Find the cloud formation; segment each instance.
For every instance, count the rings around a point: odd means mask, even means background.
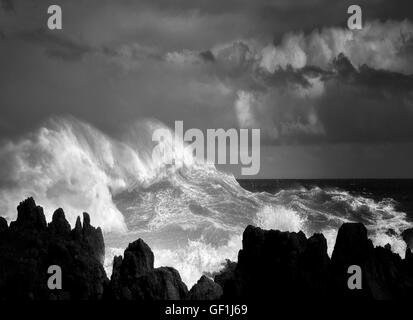
[[[411,1],[397,0],[393,2],[360,0],[363,11],[364,28],[360,32],[346,29],[348,3],[323,0],[311,1],[259,1],[232,0],[224,2],[216,0],[190,2],[157,0],[153,1],[56,1],[63,6],[64,20],[62,32],[53,32],[46,29],[47,1],[2,0],[0,11],[0,106],[0,135],[3,141],[30,131],[52,115],[70,114],[91,123],[103,131],[115,136],[129,123],[139,118],[156,118],[173,127],[174,120],[183,120],[186,128],[213,128],[258,127],[262,132],[262,142],[269,146],[319,146],[329,144],[370,144],[389,143],[406,144],[413,141],[412,123],[413,117],[413,34]]]
[[[333,28],[324,28],[320,31],[316,30],[307,35],[300,33],[286,34],[279,45],[268,45],[262,51],[260,66],[271,73],[279,69],[284,69],[288,66],[298,69],[308,66],[313,66],[325,69],[329,69],[333,60],[341,53],[348,57],[351,63],[357,67],[364,65],[374,68],[408,74],[413,74],[413,24],[406,20],[401,22],[389,21],[382,23],[377,21],[366,23],[362,30],[352,31],[347,29]]]
[[[2,0],[0,1],[1,7],[2,9],[6,11],[13,11],[15,10],[14,5],[12,0]]]

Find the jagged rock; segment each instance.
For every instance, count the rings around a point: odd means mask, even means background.
[[[139,239],[134,242],[128,245],[127,249],[125,250],[124,255],[122,266],[122,275],[125,277],[130,277],[135,278],[148,272],[152,271],[154,268],[154,257],[153,253],[150,248],[142,239]]]
[[[374,262],[374,247],[371,241],[367,236],[367,230],[363,224],[355,223],[344,223],[340,228],[337,235],[335,246],[332,256],[332,273],[331,286],[336,295],[340,296],[358,298],[368,298],[372,293],[372,291],[378,290],[377,285],[370,280],[372,272],[376,272]],[[362,283],[364,288],[361,290],[349,290],[347,281],[349,277],[348,268],[353,265],[361,266],[362,272]]]
[[[83,230],[81,221],[79,215],[76,220],[75,227],[71,232],[74,239],[78,241],[80,241],[83,237]]]
[[[304,296],[311,292],[319,296],[323,294],[327,283],[327,272],[329,260],[327,253],[326,241],[322,235],[317,235],[308,240],[302,232],[297,233],[283,232],[272,230],[267,231],[249,225],[245,230],[243,236],[243,246],[238,255],[238,264],[232,274],[219,274],[214,278],[224,289],[224,299],[242,298],[247,299],[267,299],[279,296],[285,297]]]
[[[302,286],[307,290],[314,290],[320,294],[325,294],[328,286],[328,276],[330,263],[330,259],[327,253],[327,242],[325,238],[322,234],[315,234],[307,240],[305,251],[300,255],[299,267],[302,271],[301,277],[302,281]]]
[[[6,231],[8,227],[8,225],[6,219],[5,219],[2,217],[0,217],[0,233]]]
[[[91,228],[82,231],[85,235],[81,238],[76,238],[69,224],[66,220],[62,209],[57,209],[51,221],[48,226],[42,208],[36,205],[34,199],[30,198],[21,203],[18,207],[18,215],[17,220],[13,222],[0,233],[0,300],[9,300],[13,299],[26,300],[67,299],[98,299],[102,297],[104,284],[108,281],[102,265],[97,257],[97,252],[102,255],[103,236],[100,229]],[[57,265],[61,267],[62,273],[62,290],[50,290],[47,286],[47,280],[50,276],[47,272],[50,265]]]
[[[114,257],[113,270],[108,291],[105,295],[107,299],[130,300],[175,300],[184,299],[188,292],[186,285],[183,283],[179,274],[175,269],[167,267],[154,268],[154,256],[148,245],[143,240],[140,239],[130,244],[124,253],[124,257]]]
[[[90,217],[87,213],[83,213],[83,228],[82,233],[84,242],[86,242],[89,248],[89,250],[94,256],[97,259],[103,264],[104,260],[105,250],[104,240],[102,231],[100,227],[96,228],[90,225]]]
[[[236,276],[237,264],[236,262],[231,261],[227,259],[222,270],[219,271],[214,274],[214,281],[221,286],[221,287],[227,296],[236,296],[237,294],[236,293],[240,291],[238,287],[238,283],[234,280]]]
[[[66,236],[70,234],[71,229],[70,225],[66,219],[63,210],[60,208],[54,212],[52,219],[52,222],[48,225],[50,232],[56,235],[59,235]]]
[[[321,298],[392,299],[401,298],[408,299],[413,297],[413,252],[408,248],[404,259],[391,251],[390,245],[375,248],[367,236],[367,230],[362,224],[346,223],[340,227],[331,261],[327,254],[327,242],[323,235],[315,234],[308,239],[302,232],[282,232],[274,230],[266,231],[249,225],[244,231],[242,248],[238,255],[238,263],[227,261],[225,268],[214,276],[215,282],[204,276],[193,287],[189,293],[178,272],[170,267],[154,268],[154,256],[148,245],[140,239],[130,244],[124,253],[124,257],[115,257],[110,282],[106,277],[102,264],[104,252],[103,234],[100,228],[94,228],[90,223],[90,215],[83,214],[83,227],[80,217],[76,221],[75,227],[72,231],[62,209],[56,210],[48,226],[42,209],[30,198],[19,204],[17,219],[8,226],[7,221],[0,217],[0,300],[85,299],[146,300],[188,299],[193,300],[237,299],[266,300],[297,298]],[[47,287],[47,268],[51,265],[60,265],[63,275],[63,289],[50,291]],[[362,290],[349,290],[347,283],[349,276],[348,267],[352,265],[359,265],[362,270]],[[403,235],[408,243],[410,231],[406,231]]]
[[[136,281],[132,286],[132,292],[136,292],[135,299],[140,300],[184,300],[188,292],[186,285],[182,281],[178,271],[170,267],[160,267],[148,272],[141,276],[137,277]]]
[[[413,250],[413,228],[409,228],[411,229],[404,230],[402,233],[403,240],[405,241],[409,249]]]
[[[403,297],[407,288],[403,288],[407,275],[402,270],[402,262],[400,256],[390,251],[390,246],[374,248],[371,241],[367,236],[367,230],[363,224],[357,223],[345,223],[340,227],[332,257],[331,270],[332,277],[331,282],[332,291],[337,297],[341,297],[359,299],[389,299]],[[348,268],[352,265],[356,265],[360,267],[362,271],[362,290],[349,290],[347,282],[349,277]]]
[[[392,252],[389,245],[375,248],[367,236],[367,230],[362,224],[352,223],[345,223],[340,227],[331,261],[327,255],[327,246],[325,237],[317,233],[308,239],[301,232],[297,233],[283,232],[271,230],[265,231],[248,225],[243,235],[243,247],[238,256],[238,263],[227,264],[226,268],[215,276],[215,281],[223,287],[223,299],[273,299],[293,297],[304,298],[308,297],[321,298],[388,299],[407,298],[413,296],[413,254],[408,250],[403,261],[399,255]],[[352,265],[360,266],[362,271],[362,290],[350,290],[348,286],[348,280],[350,276],[347,269]]]
[[[198,281],[191,289],[188,295],[188,300],[216,300],[220,299],[223,293],[222,287],[206,276],[202,276]]]
[[[17,208],[18,215],[16,221],[10,223],[10,229],[22,228],[29,229],[33,231],[44,231],[47,227],[45,216],[43,212],[43,208],[37,206],[33,198],[29,198],[22,202],[21,202]]]

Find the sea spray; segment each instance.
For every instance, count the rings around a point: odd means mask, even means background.
[[[164,124],[151,120],[143,120],[131,126],[121,138],[110,137],[88,124],[72,118],[52,119],[34,133],[19,140],[0,145],[0,154],[4,180],[0,188],[0,210],[9,218],[15,217],[15,205],[22,197],[33,196],[45,209],[46,216],[49,221],[54,210],[58,207],[64,208],[69,221],[73,226],[76,217],[84,211],[90,212],[92,224],[102,227],[105,232],[106,256],[105,269],[110,272],[113,256],[121,254],[129,242],[142,238],[154,249],[156,266],[165,265],[175,267],[189,286],[205,272],[218,271],[225,259],[236,260],[241,244],[242,233],[247,225],[254,224],[264,228],[295,232],[301,230],[309,237],[316,232],[324,234],[327,239],[329,255],[333,251],[336,232],[343,222],[364,222],[375,245],[390,244],[393,250],[403,256],[405,246],[400,237],[401,232],[410,227],[404,212],[397,211],[393,199],[375,200],[362,195],[357,196],[339,189],[307,188],[286,189],[274,194],[263,192],[251,192],[242,188],[233,175],[219,171],[213,166],[197,161],[176,162],[172,166],[164,163],[162,159],[152,159],[151,132]],[[175,157],[172,149],[170,156]]]

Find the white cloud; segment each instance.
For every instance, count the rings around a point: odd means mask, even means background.
[[[253,105],[255,101],[253,94],[248,92],[243,91],[239,91],[237,100],[235,102],[235,109],[239,125],[242,128],[249,128],[253,127],[256,122],[253,113]]]
[[[170,52],[166,53],[165,58],[167,62],[179,65],[194,64],[196,64],[202,62],[202,61],[198,53],[190,50],[184,50],[181,52]]]
[[[400,22],[388,21],[384,23],[377,21],[367,23],[361,31],[352,31],[347,29],[333,28],[325,28],[320,31],[316,30],[305,36],[301,33],[291,34],[286,34],[279,46],[269,45],[262,49],[259,63],[260,67],[271,73],[279,69],[285,69],[289,66],[299,69],[309,65],[327,69],[334,58],[341,53],[345,54],[356,67],[365,64],[376,69],[381,69],[408,74],[413,73],[413,54],[406,51],[413,40],[413,24],[408,20]]]
[[[281,45],[276,47],[271,45],[264,48],[261,53],[262,54],[262,58],[260,62],[260,67],[261,67],[272,73],[279,69],[286,69],[288,65],[296,69],[303,68],[307,62],[307,56],[304,50],[304,39],[303,35],[289,34],[283,38],[284,39]]]

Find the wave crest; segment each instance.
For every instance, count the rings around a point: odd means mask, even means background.
[[[405,245],[399,234],[411,226],[404,212],[396,211],[396,203],[391,199],[376,200],[366,197],[354,195],[342,190],[315,188],[286,189],[275,194],[250,192],[242,188],[233,175],[218,171],[214,166],[198,160],[173,138],[162,141],[160,147],[164,151],[162,156],[153,156],[154,143],[151,138],[155,129],[171,130],[158,121],[150,120],[136,122],[118,139],[111,138],[90,125],[72,118],[58,118],[50,121],[34,133],[18,141],[0,145],[0,212],[10,219],[16,216],[15,204],[24,198],[32,195],[44,208],[48,220],[57,207],[63,207],[72,226],[77,216],[84,210],[90,213],[93,224],[103,227],[109,257],[120,253],[127,243],[142,237],[153,248],[158,265],[169,265],[178,269],[187,284],[192,284],[205,272],[218,271],[225,259],[235,259],[241,244],[242,233],[247,225],[254,224],[263,228],[297,232],[301,230],[309,237],[314,233],[323,233],[327,239],[329,254],[332,252],[338,228],[345,222],[361,222],[366,225],[370,237],[375,245],[391,244],[393,250],[403,256],[405,252]],[[109,268],[110,262],[106,261],[105,267]]]
[[[274,206],[266,206],[261,209],[257,214],[254,224],[264,229],[272,229],[276,230],[294,232],[305,231],[305,218],[301,217],[296,211],[292,210],[280,205]]]
[[[50,120],[37,131],[15,142],[7,142],[0,146],[1,179],[0,184],[0,209],[9,220],[16,216],[15,204],[25,197],[31,196],[44,206],[46,216],[49,220],[53,211],[58,207],[63,207],[70,223],[74,224],[76,218],[84,209],[90,213],[94,223],[100,226],[106,231],[127,231],[123,215],[114,204],[112,196],[125,190],[141,186],[148,186],[162,177],[194,163],[189,154],[175,149],[180,147],[172,141],[162,141],[162,147],[170,153],[167,159],[161,158],[152,158],[153,143],[151,138],[153,130],[167,126],[155,121],[143,121],[132,125],[123,138],[117,140],[109,137],[90,125],[73,118],[55,118]],[[174,157],[174,166],[167,164]]]

